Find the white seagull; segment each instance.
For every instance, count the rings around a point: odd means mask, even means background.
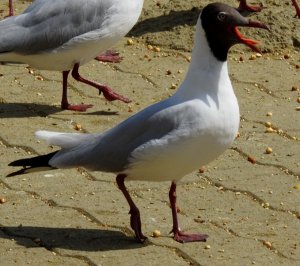
[[[67,98],[67,80],[70,70],[72,70],[72,75],[76,80],[92,86],[98,89],[110,101],[117,99],[126,102],[130,102],[127,98],[119,95],[111,90],[109,87],[84,78],[78,73],[79,66],[88,62],[109,48],[127,34],[137,21],[140,15],[144,0],[41,0],[36,0],[20,15],[6,18],[0,22],[0,62],[19,63],[24,63],[36,69],[62,71],[63,75],[63,90],[61,106],[64,109],[79,111],[84,111],[92,105],[69,105]]]
[[[239,32],[237,27],[251,27],[269,29],[266,25],[260,22],[253,21],[241,15],[236,9],[221,3],[212,3],[203,8],[196,26],[195,42],[192,54],[192,59],[185,79],[178,90],[172,97],[148,107],[129,118],[108,131],[98,134],[63,133],[44,131],[35,132],[38,138],[44,140],[50,145],[58,145],[62,149],[46,155],[14,161],[8,165],[13,166],[23,166],[23,169],[7,175],[11,176],[48,169],[82,167],[94,171],[112,172],[117,174],[116,180],[119,188],[126,198],[130,207],[131,225],[137,239],[142,242],[146,237],[142,234],[140,216],[139,211],[129,194],[124,184],[124,180],[161,181],[172,181],[169,195],[173,218],[173,226],[172,230],[175,240],[180,242],[199,241],[205,241],[208,236],[204,234],[189,234],[181,231],[178,222],[176,210],[176,183],[185,175],[212,161],[230,147],[237,133],[240,119],[238,102],[234,93],[228,73],[227,62],[227,55],[229,48],[235,44],[242,43],[257,51],[256,41],[246,38]]]

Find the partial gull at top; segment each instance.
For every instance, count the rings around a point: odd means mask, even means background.
[[[139,211],[129,194],[124,184],[124,180],[167,181],[172,181],[169,196],[173,219],[173,227],[174,239],[179,242],[206,241],[207,235],[203,234],[189,234],[182,231],[179,226],[176,209],[176,182],[185,175],[212,161],[230,147],[238,130],[240,116],[238,103],[229,78],[227,64],[227,55],[230,48],[235,44],[242,43],[257,51],[255,41],[244,37],[239,31],[237,27],[241,26],[268,29],[265,24],[251,20],[242,16],[237,10],[227,5],[219,3],[214,3],[206,6],[200,15],[196,27],[195,42],[192,54],[192,59],[186,77],[176,93],[172,97],[148,107],[129,118],[108,131],[97,134],[60,133],[56,132],[40,131],[36,133],[37,137],[44,140],[49,144],[60,146],[61,150],[48,154],[27,159],[23,159],[12,162],[10,166],[23,166],[24,168],[8,176],[13,176],[39,170],[61,168],[84,167],[89,170],[117,173],[117,184],[129,203],[131,218],[131,225],[137,239],[142,242],[146,237],[142,234],[140,216]]]
[[[67,98],[67,80],[69,72],[72,70],[72,75],[76,80],[90,85],[96,88],[104,94],[105,98],[111,101],[117,99],[126,102],[130,102],[127,98],[119,95],[106,86],[86,79],[80,76],[78,72],[79,66],[86,63],[108,49],[128,33],[137,21],[142,9],[143,4],[143,0],[50,0],[36,0],[20,15],[6,18],[0,22],[0,62],[19,63],[24,63],[36,69],[63,71],[63,85],[62,108],[71,110],[84,111],[91,105],[69,105]]]

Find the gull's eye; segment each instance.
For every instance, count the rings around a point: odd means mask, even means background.
[[[226,13],[225,12],[221,12],[219,13],[218,13],[217,17],[220,21],[224,21],[224,20],[226,17]]]

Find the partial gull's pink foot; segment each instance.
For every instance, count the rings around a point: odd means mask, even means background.
[[[80,75],[78,71],[79,69],[79,63],[75,64],[72,71],[72,75],[75,80],[79,81],[94,87],[98,89],[100,94],[100,92],[102,92],[105,98],[109,101],[119,100],[124,102],[127,103],[132,102],[127,98],[118,94],[111,89],[109,87],[84,78],[81,76]]]
[[[248,5],[246,1],[247,0],[239,0],[240,3],[238,8],[236,9],[241,12],[242,11],[255,12],[259,12],[263,9],[263,5],[261,3],[260,6],[256,6]]]
[[[295,8],[296,12],[295,18],[296,17],[300,18],[300,8],[297,2],[297,0],[292,0],[292,4]]]
[[[179,230],[180,231],[174,232],[172,229],[172,231],[174,234],[174,240],[181,243],[192,242],[206,242],[208,235],[204,234],[190,234],[183,232]]]
[[[116,63],[120,63],[122,61],[123,57],[119,56],[119,53],[117,51],[111,50],[107,50],[106,52],[96,57],[95,59],[102,62]]]
[[[90,104],[86,104],[72,105],[68,104],[66,105],[62,103],[61,108],[65,110],[75,111],[80,112],[84,112],[89,108],[93,107],[94,106]]]
[[[208,235],[204,234],[189,234],[184,232],[180,230],[178,220],[177,214],[176,199],[176,185],[173,181],[170,188],[169,195],[170,204],[172,211],[173,223],[173,227],[171,233],[174,233],[174,240],[181,243],[198,241],[205,242],[208,237]]]

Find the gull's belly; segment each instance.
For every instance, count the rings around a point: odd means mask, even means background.
[[[29,55],[22,55],[14,53],[8,53],[6,56],[5,54],[0,57],[0,61],[20,62],[21,63],[27,64],[33,68],[41,70],[47,70],[62,71],[71,70],[76,63],[82,65],[88,62],[94,58],[101,53],[105,51],[111,47],[117,40],[114,37],[105,41],[96,41],[80,43],[72,45],[64,46],[54,49],[50,51],[46,51],[42,53]]]
[[[215,134],[210,133],[188,138],[179,139],[175,142],[171,142],[167,145],[160,147],[158,147],[152,151],[150,150],[147,155],[143,156],[132,162],[129,167],[125,172],[128,180],[140,180],[159,181],[178,180],[187,174],[214,160],[228,148],[229,148],[236,135],[236,129],[230,129],[226,132],[218,132]]]

